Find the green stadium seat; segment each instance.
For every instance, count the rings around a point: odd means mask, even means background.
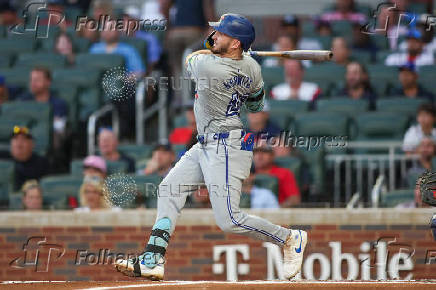
[[[45,177],[40,180],[40,184],[43,192],[43,197],[44,201],[50,208],[61,209],[66,209],[68,204],[67,203],[69,197],[75,197],[79,202],[79,191],[83,180],[82,176],[60,175],[50,176]]]
[[[89,116],[100,107],[101,103],[101,92],[99,89],[95,88],[89,88],[81,90],[80,91],[78,95],[78,113],[79,111],[78,120],[84,122],[86,122],[87,121]]]
[[[389,40],[385,35],[379,34],[381,35],[373,34],[371,35],[370,36],[371,40],[375,43],[376,47],[380,50],[385,50],[389,49],[389,44],[388,40]]]
[[[395,207],[400,204],[406,202],[413,202],[414,200],[414,191],[411,189],[403,189],[401,190],[397,190],[391,191],[381,195],[380,198],[380,203],[381,207],[391,207],[389,208]]]
[[[282,66],[272,67],[270,67],[262,66],[262,74],[265,85],[266,92],[270,92],[272,88],[273,87],[278,84],[282,83],[285,81],[284,70]]]
[[[309,165],[309,173],[311,176],[311,188],[312,186],[311,192],[315,195],[320,195],[325,194],[325,171],[326,173],[325,166],[326,168],[325,159],[325,151],[322,147],[315,150],[308,150],[299,147],[300,151],[304,157],[305,163]]]
[[[310,112],[296,115],[294,123],[294,129],[297,136],[348,136],[348,118],[343,115],[339,115],[333,112]]]
[[[285,157],[281,157],[275,158],[274,162],[277,166],[289,169],[293,172],[296,179],[299,185],[301,186],[301,169],[302,163],[301,159],[291,156],[287,156]]]
[[[7,26],[1,25],[0,26],[0,38],[5,38],[7,34],[7,30],[8,30]]]
[[[302,25],[302,36],[305,37],[315,37],[317,36],[316,27],[314,21],[308,20],[310,21],[303,21]]]
[[[5,77],[5,81],[7,85],[12,86],[16,86],[22,88],[27,88],[29,83],[30,75],[30,68],[1,68],[0,71],[0,75],[2,75]]]
[[[270,100],[268,101],[270,108],[270,117],[280,128],[284,129],[288,127],[291,122],[293,118],[297,113],[304,112],[308,111],[310,103],[306,101],[296,100]]]
[[[0,160],[0,173],[1,171],[0,178],[0,207],[6,207],[8,203],[9,198],[9,194],[12,193],[13,189],[14,179],[14,164],[12,161],[6,160]]]
[[[333,21],[332,20],[331,25],[334,35],[343,37],[347,37],[352,34],[353,27],[352,26],[352,22],[347,20],[341,20],[337,21]]]
[[[91,43],[88,39],[79,37],[73,37],[73,48],[79,53],[84,53],[88,52],[91,45]]]
[[[62,55],[58,54],[50,53],[28,53],[24,54],[19,54],[15,62],[14,67],[18,67],[21,68],[25,67],[32,68],[36,66],[41,66],[46,67],[49,69],[62,68],[66,66],[66,57]]]
[[[140,194],[145,200],[145,206],[148,208],[156,208],[157,206],[158,189],[159,185],[162,180],[161,176],[155,175],[135,175],[133,177],[136,183],[137,188]]]
[[[24,206],[23,208],[22,198],[22,194],[16,193],[13,193],[9,194],[9,209],[12,210],[23,210]]]
[[[173,124],[174,128],[186,127],[188,125],[188,121],[184,113],[181,114],[177,116],[173,119]]]
[[[376,57],[378,65],[379,64],[384,64],[387,57],[389,55],[393,53],[391,50],[381,50],[383,51],[378,51]]]
[[[264,174],[256,174],[255,177],[254,181],[254,185],[258,187],[267,189],[271,190],[278,198],[278,180],[275,176]]]
[[[81,160],[74,160],[70,162],[70,175],[78,177],[81,177],[83,172],[83,160],[79,159]]]
[[[78,92],[79,90],[77,86],[71,85],[52,83],[52,89],[56,95],[67,102],[69,112],[68,117],[68,121],[73,131],[75,131],[78,125],[78,120],[77,116],[78,112]]]
[[[5,54],[6,55],[0,55],[0,68],[9,68],[11,66],[13,57],[9,55]]]
[[[239,207],[242,208],[251,208],[251,195],[246,193],[242,192],[240,196],[240,203]]]
[[[391,98],[380,99],[376,101],[376,105],[377,111],[386,112],[393,112],[402,115],[406,115],[410,118],[416,117],[417,110],[419,106],[428,100],[421,98],[413,99],[405,97],[393,97]]]
[[[59,69],[53,70],[53,83],[60,84],[72,85],[77,86],[81,88],[89,88],[87,87],[96,88],[101,88],[100,79],[100,73],[94,69],[86,68],[82,68]]]
[[[117,173],[127,173],[127,163],[123,161],[106,161],[107,171],[107,176]],[[70,164],[70,166],[71,176],[75,176],[77,177],[82,176],[83,170],[83,160],[73,160]]]
[[[305,72],[304,79],[305,79],[316,82],[318,80],[329,80],[333,82],[344,79],[345,73],[345,67],[332,63],[323,63],[321,64],[317,64],[310,67],[305,70]]]
[[[366,64],[370,63],[373,61],[371,52],[365,51],[361,51],[353,50],[351,54],[351,58],[354,60],[360,62],[358,63]]]
[[[115,54],[76,54],[76,66],[82,68],[90,68],[97,69],[101,71],[105,71],[115,67],[119,67],[124,65],[124,59],[121,55]]]
[[[402,140],[408,121],[408,117],[404,115],[399,115],[395,113],[387,112],[369,112],[358,115],[354,119],[357,126],[357,140]]]
[[[133,37],[123,37],[119,40],[122,42],[124,42],[134,47],[138,52],[141,57],[142,60],[144,65],[147,65],[147,50],[148,50],[147,46],[148,46],[146,41]]]
[[[329,50],[331,49],[332,39],[334,39],[330,36],[318,36],[313,39],[317,39],[321,44],[323,49],[325,50]]]
[[[8,38],[0,39],[0,55],[10,55],[14,56],[18,54],[25,53],[29,53],[35,50],[36,44],[34,37],[20,37],[16,38]]]
[[[339,98],[323,99],[319,99],[316,105],[317,111],[324,112],[338,112],[342,114],[350,115],[354,115],[359,113],[368,111],[369,107],[369,101],[362,99],[357,100],[344,97],[337,97]]]
[[[150,158],[152,154],[153,146],[151,145],[143,145],[129,144],[125,144],[123,145],[119,145],[118,148],[119,151],[132,158],[136,161],[143,159]]]
[[[387,94],[389,90],[393,85],[393,83],[391,82],[387,82],[381,81],[379,82],[375,80],[372,80],[371,82],[371,86],[379,98],[385,98],[389,96]]]
[[[396,84],[398,81],[398,68],[394,66],[386,66],[383,64],[372,64],[374,65],[369,65],[367,66],[368,72],[370,78],[371,84],[374,84],[380,82],[388,82],[391,84]]]

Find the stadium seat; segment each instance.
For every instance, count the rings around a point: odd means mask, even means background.
[[[23,210],[22,195],[23,194],[16,193],[12,193],[10,194],[9,195],[9,210]]]
[[[326,194],[325,189],[325,166],[326,168],[325,159],[325,151],[323,147],[319,148],[316,150],[308,150],[299,147],[300,152],[303,154],[305,162],[309,167],[309,173],[311,177],[311,193],[317,196],[321,195]],[[317,197],[309,197],[309,199],[313,199],[317,200]]]
[[[58,97],[59,97],[67,102],[69,114],[68,115],[68,121],[73,131],[75,131],[78,125],[77,119],[78,101],[78,87],[71,85],[59,84],[53,83],[52,85],[52,89]]]
[[[405,189],[401,190],[397,190],[391,191],[381,195],[380,198],[380,203],[381,207],[395,207],[400,204],[406,202],[413,202],[414,200],[414,191],[411,189]]]
[[[173,124],[174,128],[178,128],[185,127],[188,125],[188,121],[184,113],[183,113],[173,118]]]
[[[373,61],[371,52],[365,51],[352,50],[351,57],[354,60],[360,62],[358,63],[366,64],[370,63]]]
[[[271,190],[278,198],[278,180],[275,176],[264,174],[256,174],[255,177],[254,181],[254,185],[258,187],[267,189]]]
[[[372,64],[374,65],[369,65],[367,66],[368,72],[370,78],[371,84],[374,84],[380,82],[388,82],[391,84],[396,84],[398,81],[398,68],[394,66],[386,66],[383,64]]]
[[[7,30],[8,30],[7,26],[1,25],[0,26],[0,38],[2,38],[6,37]]]
[[[14,179],[14,164],[12,161],[6,160],[0,160],[0,173],[1,171],[0,178],[0,208],[2,207],[6,207],[8,203],[9,198],[9,194],[12,193],[13,189]]]
[[[0,75],[2,75],[5,77],[5,81],[8,86],[15,86],[21,88],[27,88],[29,83],[30,73],[30,68],[20,68],[14,67],[16,68],[1,68],[0,71]]]
[[[100,107],[101,103],[101,91],[97,88],[88,88],[86,89],[80,90],[78,96],[78,120],[83,122],[87,121],[89,116]]]
[[[115,54],[77,54],[76,59],[76,66],[82,68],[91,68],[98,69],[101,71],[105,71],[115,67],[119,67],[124,65],[124,59],[121,55]]]
[[[354,115],[359,113],[368,111],[369,107],[369,102],[364,99],[359,99],[357,100],[345,97],[336,97],[338,98],[324,99],[319,99],[316,104],[317,111],[324,112],[338,112],[342,114],[350,115]]]
[[[323,79],[332,81],[333,82],[344,79],[345,71],[345,67],[338,65],[334,63],[324,63],[320,64],[317,64],[310,67],[305,70],[305,73],[304,78],[311,81],[315,81]]]
[[[106,161],[107,170],[107,174],[108,176],[116,173],[127,173],[127,168],[128,164],[126,162],[122,161]],[[83,160],[73,160],[70,164],[70,168],[71,176],[73,176],[77,177],[82,176],[83,170]]]
[[[262,74],[265,85],[265,88],[268,94],[271,91],[272,87],[285,81],[284,70],[282,66],[272,67],[262,66]]]
[[[156,175],[135,175],[133,177],[136,183],[137,188],[140,194],[145,200],[145,204],[146,208],[156,208],[157,206],[157,201],[158,187],[162,179],[160,176]]]
[[[293,172],[296,179],[299,185],[301,186],[301,169],[302,163],[301,159],[291,156],[287,156],[285,157],[281,157],[275,158],[274,162],[277,166],[289,169]]]
[[[43,66],[49,69],[62,68],[66,66],[66,57],[62,55],[58,54],[50,53],[27,53],[23,54],[19,54],[15,62],[14,67],[25,68],[25,67],[32,68],[36,66]]]
[[[414,118],[416,116],[417,110],[419,106],[428,100],[421,98],[414,99],[403,97],[393,97],[391,98],[380,99],[376,101],[376,105],[377,111],[384,112],[392,112],[396,113],[400,115],[406,115],[410,118]]]
[[[305,37],[315,37],[317,36],[316,27],[314,21],[310,20],[306,20],[308,21],[303,21],[302,26],[301,24],[302,30],[302,35]]]
[[[385,50],[389,49],[389,44],[388,39],[385,35],[381,34],[380,35],[376,34],[372,34],[370,37],[373,42],[375,43],[376,47],[380,50]]]
[[[0,68],[9,68],[11,66],[13,57],[6,54],[4,55],[0,55]]]
[[[270,117],[280,128],[284,129],[288,127],[292,120],[295,114],[308,111],[310,103],[306,101],[294,100],[269,100],[270,112]]]
[[[404,115],[399,115],[395,113],[387,112],[370,112],[361,114],[354,118],[357,125],[357,136],[356,140],[402,140],[408,121],[408,117]]]
[[[310,112],[296,115],[294,123],[294,131],[296,135],[301,136],[348,136],[348,121],[347,117],[343,115],[339,115],[333,112]]]
[[[21,53],[29,53],[35,50],[36,44],[34,37],[24,37],[18,38],[20,37],[17,37],[13,38],[8,38],[0,39],[0,55],[10,55],[14,56]]]
[[[58,175],[54,176],[49,176],[45,177],[40,180],[40,184],[42,189],[44,202],[48,205],[49,208],[60,209],[66,209],[68,205],[68,198],[73,197],[79,201],[79,191],[83,180],[82,176],[78,177],[69,175]]]
[[[341,20],[337,21],[332,21],[331,24],[332,29],[335,36],[347,37],[351,35],[352,35],[352,22],[347,20]]]
[[[332,37],[330,36],[318,36],[314,38],[317,39],[321,44],[323,49],[328,50],[332,49],[331,48],[332,41]]]
[[[152,154],[153,146],[151,145],[143,145],[129,144],[125,144],[123,145],[119,145],[118,148],[119,151],[132,158],[136,161],[135,162],[141,159],[150,158]]]
[[[376,57],[378,65],[379,64],[384,64],[386,59],[388,55],[392,54],[392,51],[390,50],[380,50],[382,51],[378,51]]]
[[[87,87],[96,88],[101,88],[100,79],[100,73],[93,69],[88,68],[88,69],[80,67],[82,68],[61,69],[57,69],[53,71],[53,83],[56,83],[58,85],[62,84],[71,85],[77,86],[81,88],[89,88]]]

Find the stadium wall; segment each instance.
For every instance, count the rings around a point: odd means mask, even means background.
[[[306,250],[303,273],[303,277],[309,279],[421,279],[436,278],[436,245],[429,228],[428,222],[433,212],[429,209],[360,209],[356,210],[334,209],[283,209],[278,211],[249,211],[279,224],[307,230],[310,242]],[[51,212],[0,212],[0,280],[95,280],[99,281],[130,280],[134,278],[124,277],[113,268],[111,257],[119,257],[140,252],[154,221],[155,210],[102,211],[85,213],[67,211]],[[281,252],[277,246],[236,235],[223,233],[214,223],[213,213],[209,210],[187,210],[183,212],[167,253],[166,280],[251,280],[274,279],[281,276],[279,264]]]

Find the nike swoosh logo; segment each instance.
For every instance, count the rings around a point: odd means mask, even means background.
[[[301,252],[302,240],[301,232],[299,229],[300,237],[300,243],[299,248],[296,248],[295,251],[296,253],[300,253]]]

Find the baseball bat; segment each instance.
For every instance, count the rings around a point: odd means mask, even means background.
[[[251,56],[263,56],[280,57],[290,59],[303,60],[326,61],[331,60],[333,53],[328,50],[293,50],[289,51],[250,51]]]

